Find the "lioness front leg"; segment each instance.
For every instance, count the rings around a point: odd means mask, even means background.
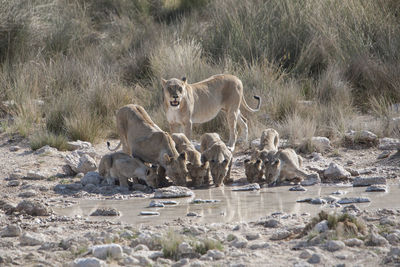
[[[229,138],[228,144],[228,148],[233,152],[235,147],[238,132],[237,131],[237,125],[238,111],[230,111],[232,112],[227,112],[227,119],[230,133]]]

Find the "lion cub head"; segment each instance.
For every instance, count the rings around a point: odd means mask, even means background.
[[[164,156],[164,161],[166,165],[166,175],[171,178],[171,179],[175,185],[182,186],[186,186],[187,178],[189,173],[187,167],[187,156],[185,152],[183,152],[177,157],[172,157],[165,153]]]
[[[264,173],[263,164],[262,160],[260,159],[254,160],[246,159],[244,162],[245,169],[245,173],[248,181],[250,183],[256,182],[260,182],[262,179]]]
[[[173,108],[179,108],[182,100],[186,95],[186,87],[187,83],[185,78],[184,76],[181,80],[174,78],[173,78],[169,80],[162,79],[163,90],[164,94],[164,102],[169,106]]]
[[[200,165],[196,165],[189,162],[187,165],[190,177],[192,178],[194,188],[195,187],[199,187],[202,185],[208,185],[209,181],[209,162],[207,161]]]

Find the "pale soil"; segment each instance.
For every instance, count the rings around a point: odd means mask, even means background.
[[[20,246],[19,237],[0,237],[0,266],[48,266],[52,265],[59,266],[72,262],[75,258],[92,256],[87,251],[93,245],[113,242],[125,246],[123,258],[119,260],[107,259],[109,265],[124,265],[124,259],[130,255],[135,258],[135,253],[131,250],[139,243],[144,243],[152,250],[160,250],[159,246],[151,244],[159,236],[174,231],[198,240],[209,238],[221,241],[224,255],[222,259],[211,261],[204,258],[188,260],[188,266],[308,266],[307,260],[299,257],[304,250],[321,257],[317,266],[364,266],[378,266],[387,263],[387,255],[391,248],[389,244],[377,246],[346,247],[335,252],[325,250],[324,243],[292,249],[311,236],[298,239],[294,238],[312,218],[309,214],[260,214],[261,221],[273,218],[279,221],[279,228],[270,228],[251,222],[234,222],[223,224],[196,223],[196,218],[177,218],[172,222],[164,223],[160,221],[157,226],[143,225],[128,225],[107,220],[88,220],[85,216],[71,217],[55,214],[37,217],[16,213],[8,215],[0,208],[0,230],[8,225],[19,225],[23,232],[43,234],[42,245],[30,246]],[[37,155],[32,152],[26,140],[13,140],[3,133],[0,137],[0,201],[17,204],[24,199],[17,195],[24,191],[33,190],[38,194],[27,199],[40,201],[49,207],[65,207],[76,204],[81,198],[136,198],[135,193],[129,194],[118,193],[108,196],[80,192],[71,196],[57,194],[53,189],[57,184],[75,182],[81,179],[70,177],[62,177],[63,171],[62,167],[65,163],[64,157],[68,152],[58,152],[54,154]],[[377,160],[377,156],[382,152],[375,148],[361,149],[341,148],[337,151],[323,155],[327,161],[313,162],[306,154],[304,164],[306,171],[309,167],[318,168],[327,167],[328,162],[335,162],[343,166],[364,172],[366,176],[384,176],[390,178],[390,186],[398,186],[399,158]],[[399,209],[394,210],[378,211],[371,210],[359,212],[358,217],[365,219],[368,228],[389,233],[399,227]],[[32,170],[45,173],[48,179],[42,180],[30,180],[18,178],[20,185],[15,187],[6,186],[11,174],[18,172],[23,175]],[[242,164],[245,153],[236,153],[237,161],[232,170],[232,178],[244,180],[244,172]],[[98,155],[96,162],[107,152],[105,142],[94,146]],[[283,230],[289,231],[290,235],[282,240],[271,240],[272,236]],[[176,261],[159,259],[149,262],[154,265],[167,266],[172,264]],[[393,225],[380,225],[379,219],[384,217],[390,217],[397,223]],[[150,234],[143,242],[136,237],[142,233]],[[238,245],[231,241],[232,237],[244,241],[243,245]],[[257,233],[255,240],[246,240],[246,236]],[[127,230],[132,231],[133,236],[125,237],[123,233]],[[12,146],[21,147],[16,152],[9,151]],[[388,203],[388,210],[393,206]],[[261,244],[258,248],[253,244]]]

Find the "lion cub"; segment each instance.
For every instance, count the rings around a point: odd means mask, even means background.
[[[202,162],[201,153],[195,149],[193,145],[186,136],[182,133],[175,133],[170,135],[175,143],[176,150],[180,153],[186,152],[187,156],[187,168],[189,172],[189,175],[193,182],[193,186],[198,187],[202,185],[209,185],[209,161]]]
[[[222,141],[217,133],[207,133],[202,135],[200,139],[202,156],[204,161],[210,161],[210,169],[211,175],[213,179],[214,184],[218,187],[223,183],[231,182],[230,175],[231,168],[232,162],[232,154],[223,141]]]
[[[271,128],[263,130],[260,140],[260,144],[258,149],[256,148],[251,155],[251,159],[246,159],[244,162],[245,167],[245,171],[247,179],[250,183],[255,182],[262,182],[264,173],[264,162],[267,160],[269,152],[278,150],[279,138],[279,133],[275,130]]]
[[[109,184],[113,184],[114,180],[118,179],[121,187],[128,187],[128,178],[138,178],[144,180],[148,186],[155,187],[157,186],[156,176],[154,173],[154,169],[145,165],[142,161],[138,159],[121,152],[117,152],[109,154],[102,157],[99,166],[99,174],[104,177]]]
[[[281,183],[285,181],[301,181],[309,175],[301,170],[302,160],[301,156],[297,155],[293,149],[287,148],[276,152],[272,151],[268,154],[268,158],[264,161],[264,165],[265,175],[268,184],[275,185]]]

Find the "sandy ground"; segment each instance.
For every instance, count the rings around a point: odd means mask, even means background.
[[[77,176],[69,176],[65,174],[65,156],[72,152],[48,151],[37,154],[31,150],[27,141],[19,138],[12,138],[3,133],[0,138],[0,266],[102,266],[118,266],[267,266],[363,266],[394,265],[399,264],[400,250],[399,210],[396,198],[383,209],[371,209],[352,211],[353,215],[365,225],[365,233],[355,233],[350,236],[338,236],[334,230],[324,230],[320,233],[315,229],[303,235],[300,234],[313,217],[308,213],[290,213],[274,212],[263,214],[257,220],[244,220],[240,222],[214,223],[197,222],[195,218],[185,216],[166,222],[159,221],[155,224],[128,224],[106,219],[88,219],[88,215],[84,216],[66,216],[53,211],[61,208],[77,205],[82,199],[125,199],[150,198],[152,194],[145,194],[137,191],[125,192],[114,189],[103,194],[87,192],[81,188],[68,194],[55,190],[56,186],[79,183],[81,178]],[[316,161],[315,154],[304,155],[304,170],[309,171],[324,170],[333,161],[351,171],[355,176],[372,177],[383,176],[391,187],[398,186],[399,158],[395,156],[377,159],[382,151],[374,148],[340,148],[324,154]],[[242,151],[235,154],[232,176],[236,181],[244,181],[243,159],[248,155]],[[24,201],[31,201],[42,205],[46,211],[44,217],[16,207]],[[94,146],[96,163],[107,151],[105,142]],[[177,239],[180,248],[171,256],[163,247]],[[98,255],[95,245],[108,244],[106,256]],[[84,262],[81,258],[91,259],[93,265]]]

